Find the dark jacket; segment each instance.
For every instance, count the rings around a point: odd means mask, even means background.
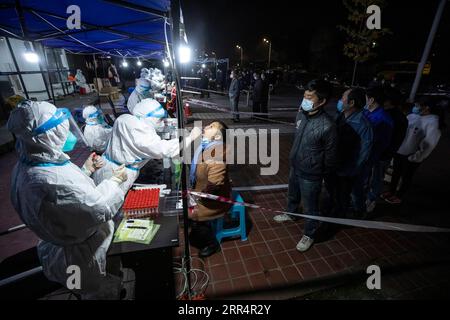
[[[406,117],[398,107],[393,108],[384,110],[391,116],[393,123],[393,129],[392,136],[390,144],[387,149],[383,154],[381,158],[383,160],[389,160],[393,157],[400,147],[405,137],[408,126],[408,121]]]
[[[352,177],[361,173],[369,158],[371,151],[373,140],[373,133],[371,125],[367,118],[363,115],[363,111],[358,111],[345,118],[344,113],[341,113],[337,119],[338,144],[337,159],[337,175],[340,176]]]
[[[369,162],[369,165],[373,164],[381,160],[382,156],[388,149],[390,145],[392,136],[393,127],[393,123],[392,119],[389,114],[385,111],[383,107],[379,106],[375,110],[371,111],[367,109],[364,110],[364,114],[371,124],[373,131],[373,143],[371,155]]]
[[[233,78],[230,85],[229,90],[229,96],[231,99],[239,97],[240,91],[240,86],[239,82],[240,82],[237,78]]]
[[[302,111],[299,112],[296,119],[296,131],[293,146],[290,155],[290,163],[293,170],[302,178],[308,180],[320,180],[329,174],[334,171],[336,165],[337,137],[336,125],[330,116],[322,110],[311,117]]]
[[[262,82],[262,90],[261,97],[262,97],[261,101],[263,104],[267,104],[268,102],[269,89],[269,85],[268,80],[261,80]]]
[[[263,101],[263,96],[262,98],[263,92],[263,82],[261,79],[257,79],[254,83],[253,90],[252,98],[253,102],[259,102]]]

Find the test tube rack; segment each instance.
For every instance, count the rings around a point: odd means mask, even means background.
[[[159,213],[159,202],[160,188],[151,188],[153,189],[131,190],[129,191],[126,198],[122,210],[124,215],[127,219],[150,218],[156,218]]]

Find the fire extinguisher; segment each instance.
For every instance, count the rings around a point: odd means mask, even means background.
[[[184,105],[184,113],[186,117],[188,117],[192,116],[192,115],[189,103],[186,102]]]

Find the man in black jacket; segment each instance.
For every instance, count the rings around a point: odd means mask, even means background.
[[[336,164],[337,142],[337,135],[336,126],[333,120],[323,109],[331,94],[331,86],[327,81],[319,80],[312,80],[307,86],[301,106],[296,119],[296,130],[294,142],[290,154],[290,168],[287,212],[297,212],[298,206],[302,203],[305,215],[320,215],[319,206],[319,199],[323,179],[333,172]],[[320,225],[318,220],[306,219],[303,237],[297,245],[297,250],[303,252],[309,249],[314,242],[314,238]],[[293,220],[289,215],[283,214],[273,217],[275,221],[280,222]]]
[[[252,98],[253,102],[253,112],[256,113],[261,113],[262,111],[262,99],[263,87],[263,83],[258,73],[254,73],[253,75],[254,79],[253,90]]]
[[[238,107],[240,92],[240,82],[238,72],[237,72],[233,70],[230,75],[230,77],[232,80],[229,89],[229,96],[231,108],[231,111],[233,111],[233,121],[235,122],[239,122],[239,113]]]

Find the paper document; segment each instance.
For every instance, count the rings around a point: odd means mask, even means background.
[[[154,224],[153,220],[143,219],[123,219],[115,233],[114,243],[129,241],[127,242],[134,242],[146,244],[150,243],[159,229],[160,225]]]

